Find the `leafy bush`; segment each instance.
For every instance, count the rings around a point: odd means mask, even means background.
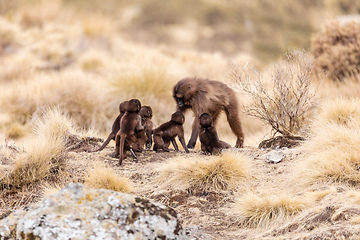
[[[320,32],[314,36],[311,41],[311,48],[313,55],[314,53],[316,63],[322,70],[326,72],[331,79],[341,81],[345,78],[357,76],[360,72],[359,66],[360,64],[360,21],[348,21],[332,20],[325,24]]]

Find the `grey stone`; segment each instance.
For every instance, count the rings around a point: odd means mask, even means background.
[[[185,233],[178,219],[175,211],[171,208],[162,204],[152,202],[134,195],[128,194],[102,189],[90,189],[86,188],[81,184],[72,183],[58,192],[46,198],[38,204],[30,207],[26,210],[18,210],[11,214],[0,222],[0,239],[34,239],[38,238],[43,239],[155,239],[185,239]]]
[[[276,151],[274,152],[273,152],[269,154],[265,157],[265,162],[270,163],[278,163],[282,161],[284,159],[286,155],[281,151]]]

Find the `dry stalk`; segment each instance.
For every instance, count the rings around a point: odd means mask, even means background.
[[[316,105],[315,97],[316,91],[312,90],[311,85],[313,75],[314,65],[313,59],[307,57],[305,52],[299,51],[288,52],[285,60],[279,62],[269,69],[269,73],[266,76],[257,71],[254,67],[247,64],[243,67],[235,66],[231,76],[240,90],[249,95],[252,101],[249,105],[245,106],[245,110],[247,114],[263,120],[265,123],[270,124],[275,134],[279,133],[285,136],[295,136],[300,134],[304,127],[311,111]]]

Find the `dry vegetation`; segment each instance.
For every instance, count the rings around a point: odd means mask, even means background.
[[[30,2],[23,0],[0,0],[0,137],[0,218],[5,217],[9,212],[40,200],[45,195],[56,191],[70,182],[81,182],[93,188],[104,188],[131,193],[168,204],[176,210],[191,236],[205,239],[306,238],[325,238],[331,235],[356,239],[359,233],[360,205],[359,173],[360,157],[360,100],[359,69],[359,22],[331,21],[320,30],[324,20],[343,14],[355,14],[360,12],[360,5],[351,1],[265,1],[192,1],[186,0],[164,1],[124,1],[38,0]],[[196,76],[223,81],[239,91],[238,97],[248,112],[242,112],[241,118],[245,135],[245,148],[231,149],[218,156],[207,156],[200,153],[199,144],[188,154],[181,152],[157,153],[150,151],[139,152],[139,163],[127,158],[122,167],[110,156],[114,149],[112,143],[101,152],[89,153],[83,151],[97,147],[100,138],[106,137],[118,112],[119,102],[138,97],[143,104],[152,106],[154,127],[166,122],[175,108],[171,90],[177,81],[187,76]],[[258,143],[275,132],[287,135],[300,135],[306,137],[304,144],[293,149],[256,149]],[[222,115],[216,126],[220,139],[234,145],[235,138]],[[287,157],[276,165],[264,162],[266,155],[282,151]],[[184,127],[186,140],[190,135],[192,114],[187,114]],[[308,49],[311,45],[312,52],[301,50],[287,51],[294,48]],[[324,71],[325,75],[314,73],[314,68]],[[237,80],[242,80],[242,89]]]

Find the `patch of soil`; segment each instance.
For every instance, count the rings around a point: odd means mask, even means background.
[[[285,147],[288,148],[293,148],[299,146],[304,142],[305,138],[297,136],[279,136],[265,140],[262,141],[258,146],[259,149],[267,149],[269,148],[274,149],[280,149]]]
[[[351,219],[360,216],[360,206],[347,205],[346,193],[350,188],[342,185],[336,186],[343,191],[336,191],[330,196],[324,198],[315,205],[293,217],[268,228],[248,228],[237,223],[239,217],[236,213],[236,199],[249,190],[261,195],[278,195],[281,191],[292,192],[288,182],[293,164],[301,160],[303,153],[301,148],[297,147],[290,149],[280,149],[286,156],[283,161],[275,164],[265,163],[266,156],[275,150],[271,148],[284,145],[274,144],[278,141],[285,142],[281,140],[273,140],[273,144],[267,145],[272,147],[264,149],[259,149],[255,147],[246,147],[239,149],[232,148],[228,151],[237,151],[247,155],[251,160],[253,178],[244,182],[239,183],[239,187],[235,191],[213,192],[204,192],[191,190],[161,189],[157,180],[160,165],[172,158],[182,159],[189,156],[204,157],[200,150],[191,150],[188,154],[183,151],[158,152],[147,150],[137,153],[139,161],[135,162],[129,153],[120,167],[117,158],[113,158],[114,147],[112,141],[102,152],[87,152],[97,147],[102,140],[95,138],[81,138],[73,135],[71,141],[68,163],[63,173],[61,186],[73,182],[83,182],[87,171],[100,162],[115,170],[119,176],[127,177],[133,182],[135,189],[135,194],[153,201],[157,201],[168,205],[176,211],[187,233],[187,239],[294,239],[355,239],[360,233],[359,225],[351,223]],[[1,217],[7,216],[9,210],[25,206],[30,203],[38,200],[42,193],[40,188],[35,193],[32,189],[17,195],[7,192],[0,193],[6,201],[0,202],[0,206],[8,206],[0,212]],[[319,184],[315,189],[304,189],[294,194],[304,195],[308,191],[324,190],[332,187],[327,184]],[[16,199],[16,206],[9,205]],[[43,183],[36,183],[35,185],[39,187]],[[339,238],[333,238],[331,234]]]
[[[104,141],[103,139],[94,137],[81,137],[77,135],[69,135],[67,141],[67,147],[69,151],[79,152],[80,151],[90,151],[98,147],[98,143]]]

